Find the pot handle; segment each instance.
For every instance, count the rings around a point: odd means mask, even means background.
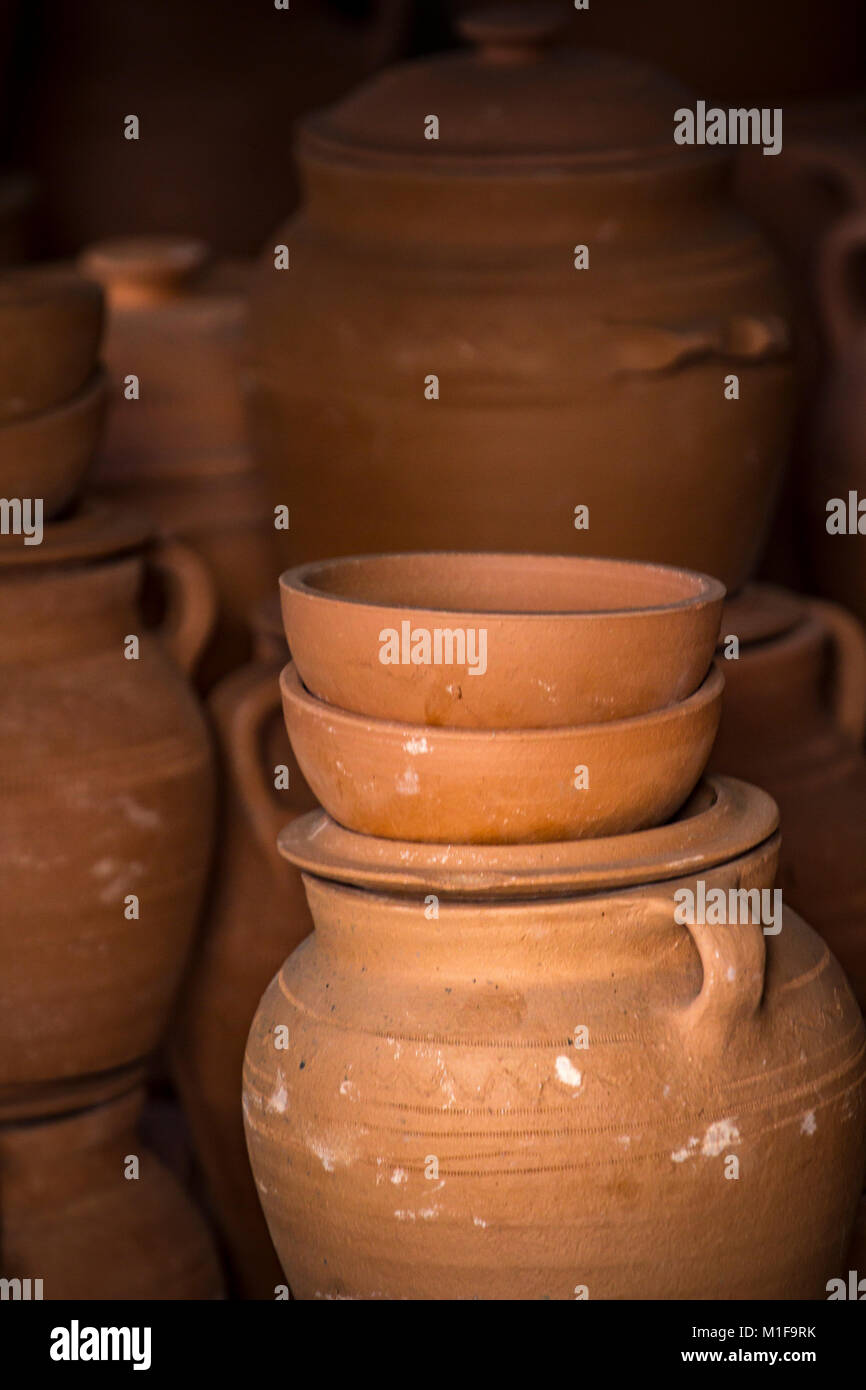
[[[859,748],[866,734],[866,630],[857,617],[838,605],[821,600],[808,599],[808,607],[828,631],[835,653],[831,698],[832,710],[838,729]]]
[[[818,293],[824,329],[833,352],[841,357],[866,338],[866,225],[866,212],[858,211],[843,218],[827,234],[820,249],[817,279]],[[861,283],[860,294],[856,292],[855,287],[858,271]]]
[[[284,876],[287,864],[278,853],[277,844],[279,830],[302,813],[297,810],[281,810],[276,804],[261,757],[260,738],[265,722],[282,708],[277,668],[265,672],[245,690],[221,723],[228,760],[261,851],[274,873]]]
[[[661,325],[632,323],[613,325],[623,331],[618,351],[620,371],[649,374],[666,371],[697,361],[712,358],[734,361],[759,362],[780,357],[789,351],[790,331],[784,319],[776,314],[737,314],[724,321],[694,321]]]
[[[215,629],[218,610],[216,593],[209,570],[196,553],[180,542],[162,540],[148,556],[148,563],[165,581],[167,592],[167,612],[159,631],[176,663],[190,677]]]
[[[676,1014],[677,1021],[692,1048],[703,1053],[724,1047],[739,1024],[755,1017],[759,1011],[765,984],[766,947],[762,924],[711,925],[695,923],[685,925],[699,953],[703,974],[701,989],[693,1001]],[[669,922],[674,909],[671,899],[653,899],[654,908]]]

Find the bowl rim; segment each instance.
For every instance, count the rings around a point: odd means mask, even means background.
[[[382,552],[315,560],[283,571],[279,579],[280,596],[293,595],[320,603],[391,614],[412,613],[437,614],[445,618],[468,617],[482,621],[537,622],[563,621],[567,622],[621,619],[640,619],[655,615],[669,616],[679,612],[694,612],[725,600],[726,588],[721,581],[702,572],[668,564],[595,555],[580,556],[537,552],[469,551],[430,551]],[[585,567],[605,567],[625,571],[659,574],[696,586],[696,591],[670,603],[603,609],[545,609],[533,610],[456,608],[405,603],[386,603],[357,596],[331,593],[311,583],[315,576],[337,567],[349,567],[377,562],[460,561],[470,558],[477,561],[504,561],[537,564],[557,563]]]

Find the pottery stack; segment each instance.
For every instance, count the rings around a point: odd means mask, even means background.
[[[295,819],[280,834],[280,852],[301,870],[315,926],[266,991],[250,1032],[244,1072],[244,1109],[251,1163],[270,1232],[296,1298],[794,1298],[819,1296],[847,1250],[866,1161],[866,1035],[856,1002],[827,946],[795,915],[713,917],[702,905],[712,892],[727,903],[774,901],[779,812],[765,792],[722,776],[699,783],[717,729],[723,680],[712,664],[724,593],[717,581],[663,566],[542,556],[415,553],[304,565],[281,579],[284,622],[293,660],[280,677],[285,718],[298,763],[324,809]]]
[[[195,673],[202,690],[250,656],[251,642],[248,618],[250,606],[273,592],[279,568],[274,548],[274,517],[247,447],[241,387],[241,354],[250,268],[243,262],[213,261],[205,243],[186,238],[152,236],[108,241],[91,246],[79,259],[83,272],[105,287],[108,309],[105,357],[116,389],[94,481],[98,494],[132,507],[150,517],[164,536],[182,540],[198,554],[209,571],[219,602],[217,626]]]
[[[211,632],[214,598],[200,562],[180,546],[156,546],[141,519],[90,498],[82,486],[97,446],[107,384],[97,360],[103,300],[99,288],[67,271],[12,272],[0,281],[0,302],[9,333],[0,356],[0,452],[4,495],[0,552],[0,954],[0,1264],[4,1278],[43,1279],[45,1298],[106,1296],[139,1297],[218,1295],[222,1281],[209,1234],[187,1198],[135,1136],[148,1062],[162,1039],[192,941],[211,850],[212,758],[202,714],[186,677]],[[163,623],[152,629],[143,620],[141,597],[146,578],[165,592]]]

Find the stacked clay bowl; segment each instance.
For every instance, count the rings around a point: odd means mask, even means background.
[[[42,499],[43,521],[54,520],[79,492],[97,448],[106,405],[108,380],[97,362],[104,302],[99,288],[65,269],[51,267],[6,272],[0,278],[0,495],[6,499]]]
[[[703,771],[718,727],[723,679],[711,665],[725,591],[715,579],[664,566],[560,557],[452,553],[360,557],[305,566],[281,576],[283,618],[293,661],[281,674],[281,688],[287,729],[302,772],[333,820],[353,831],[392,839],[438,843],[536,843],[632,832],[665,822],[687,799]]]

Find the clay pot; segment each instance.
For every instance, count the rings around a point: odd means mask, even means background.
[[[209,567],[219,598],[219,626],[196,674],[203,690],[251,656],[251,641],[247,618],[251,605],[273,592],[279,570],[274,537],[274,518],[261,480],[247,451],[240,384],[241,354],[248,272],[242,264],[209,264],[209,249],[202,241],[156,236],[103,242],[89,249],[81,258],[81,268],[104,286],[110,304],[105,356],[118,388],[95,478],[99,494],[146,511],[163,534],[189,543]],[[140,399],[125,400],[122,385],[129,373],[139,376]]]
[[[5,1278],[41,1279],[43,1299],[175,1300],[221,1298],[222,1279],[213,1243],[203,1220],[177,1181],[142,1143],[138,1128],[144,1093],[135,1090],[110,1103],[58,1119],[0,1127],[0,1211],[2,1215],[3,1243],[0,1270]],[[129,1177],[132,1156],[138,1160],[138,1178]]]
[[[866,382],[866,303],[863,296],[863,270],[866,263],[866,210],[840,221],[826,239],[821,252],[820,283],[827,354],[812,426],[810,465],[804,484],[804,524],[802,532],[809,558],[812,582],[820,593],[844,603],[866,623],[866,566],[863,559],[863,537],[866,533],[866,503],[866,427],[863,420],[862,400]],[[845,530],[838,534],[827,505],[839,498],[845,509]],[[866,204],[866,169],[864,165],[864,208]]]
[[[857,620],[835,606],[781,595],[787,610],[796,605],[797,622],[758,642],[741,644],[739,659],[722,661],[726,684],[720,729],[710,760],[711,768],[737,776],[748,774],[778,801],[783,839],[780,881],[790,905],[809,917],[842,964],[861,1003],[866,1010],[866,944],[863,937],[863,911],[866,900],[866,763],[861,748],[866,724],[866,635]],[[779,616],[779,595],[761,585],[756,597]],[[722,634],[737,632],[737,623],[725,616]]]
[[[730,590],[742,585],[757,559],[785,455],[792,390],[785,294],[764,244],[728,200],[728,157],[716,148],[683,148],[673,142],[673,113],[690,95],[640,62],[556,46],[545,15],[530,9],[517,24],[477,18],[469,32],[476,48],[393,69],[338,106],[305,121],[298,149],[306,198],[301,213],[272,236],[260,262],[251,300],[251,427],[254,446],[270,477],[272,502],[291,506],[291,530],[281,536],[287,564],[362,550],[473,550],[595,554],[666,562],[716,575]],[[740,377],[739,401],[724,399],[728,375]],[[576,269],[575,243],[588,247],[590,270]],[[439,120],[438,140],[424,133],[429,112]],[[289,270],[279,268],[278,246],[289,249]]]
[[[213,801],[211,753],[202,716],[181,669],[193,665],[213,624],[213,597],[201,563],[177,545],[145,555],[146,528],[136,519],[93,504],[69,520],[46,527],[42,545],[29,548],[13,536],[0,542],[0,623],[3,677],[0,692],[0,761],[4,769],[4,794],[0,803],[0,953],[5,961],[0,1009],[0,1117],[47,1114],[96,1102],[129,1085],[129,1074],[142,1067],[162,1034],[190,946],[210,854]],[[162,633],[147,632],[137,606],[145,564],[162,575],[169,591],[169,610]],[[139,659],[125,659],[132,636],[139,639]]]
[[[778,846],[775,808],[762,791],[743,787],[748,849],[721,862],[709,829],[686,877],[678,877],[683,823],[574,847],[586,860],[563,897],[541,897],[531,868],[508,899],[440,897],[435,912],[417,880],[398,894],[361,890],[309,875],[304,878],[316,929],[288,961],[265,995],[251,1031],[245,1063],[244,1106],[251,1160],[267,1221],[290,1284],[297,1298],[646,1298],[819,1298],[848,1245],[866,1159],[866,1032],[845,979],[823,942],[790,910],[778,935],[764,936],[760,925],[679,927],[672,895],[683,887],[770,888]],[[613,864],[630,886],[604,889]],[[726,1181],[732,1155],[739,1163],[739,1181]]]
[[[286,653],[276,600],[257,610],[257,659],[224,679],[210,695],[209,710],[217,738],[222,775],[221,824],[207,911],[174,1024],[171,1043],[172,1070],[181,1096],[210,1202],[229,1253],[238,1289],[246,1298],[273,1298],[275,1286],[284,1282],[263,1217],[249,1167],[240,1103],[243,1055],[250,1024],[262,993],[284,960],[312,927],[299,874],[275,851],[279,827],[314,803],[292,755],[281,715],[278,678]],[[276,765],[289,769],[289,789],[279,792],[273,788]]]
[[[91,466],[102,429],[107,399],[107,381],[103,371],[97,371],[78,394],[58,406],[27,416],[0,424],[0,495],[6,498],[42,498],[44,519],[53,519],[76,497]]]
[[[662,710],[627,719],[553,729],[491,730],[436,728],[370,719],[340,710],[306,693],[291,663],[279,677],[286,725],[300,768],[319,801],[338,822],[352,830],[393,839],[467,843],[521,843],[626,833],[663,822],[689,797],[706,764],[718,725],[724,681],[715,666],[694,696]]]
[[[345,710],[408,723],[467,728],[535,728],[602,722],[647,713],[691,696],[708,673],[718,632],[724,591],[716,580],[663,567],[565,557],[447,554],[415,554],[321,562],[284,573],[280,582],[285,629],[298,673],[309,692]],[[441,654],[448,664],[431,661],[435,633],[449,635]],[[462,633],[463,661],[456,643]],[[423,660],[425,639],[431,653]]]
[[[0,275],[0,426],[19,417],[47,411],[77,395],[94,371],[103,324],[103,298],[97,286],[63,269],[55,267],[10,271]]]

